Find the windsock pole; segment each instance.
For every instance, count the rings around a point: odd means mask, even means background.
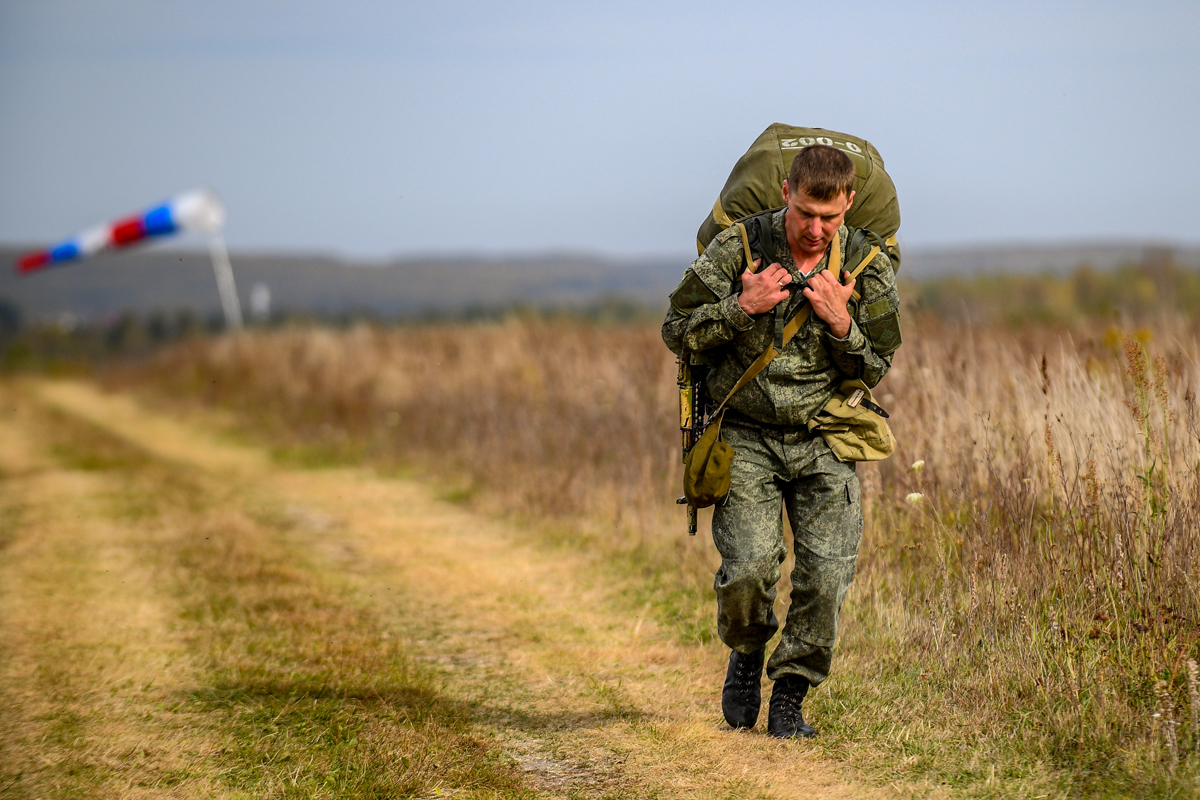
[[[213,264],[214,273],[228,329],[236,330],[242,328],[243,322],[239,299],[229,258],[222,233],[219,229],[209,235],[209,249]]]

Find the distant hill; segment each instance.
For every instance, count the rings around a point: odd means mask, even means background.
[[[361,264],[322,256],[245,254],[232,253],[231,258],[244,313],[249,313],[249,298],[256,283],[269,287],[272,311],[335,314],[364,310],[388,317],[411,317],[429,313],[454,313],[469,309],[498,309],[521,305],[538,308],[579,308],[609,301],[659,307],[682,275],[687,260],[610,260],[573,255],[532,257],[528,259],[422,259],[382,264]],[[156,249],[111,254],[25,276],[16,275],[11,267],[22,248],[0,248],[0,297],[18,306],[25,321],[55,319],[67,312],[87,321],[130,310],[140,313],[188,308],[204,316],[221,312],[211,262],[206,252]]]
[[[249,298],[255,284],[264,284],[270,291],[272,312],[337,314],[363,310],[387,317],[413,317],[430,313],[460,313],[469,309],[500,309],[519,304],[536,308],[579,308],[606,303],[625,303],[660,309],[692,256],[683,252],[677,259],[609,259],[572,254],[501,258],[410,259],[380,264],[357,263],[319,255],[234,253],[231,257],[244,310],[249,313]],[[11,265],[28,247],[0,246],[0,302],[17,307],[24,322],[53,320],[67,313],[81,320],[104,320],[127,310],[140,314],[188,309],[205,317],[220,311],[210,259],[205,251],[180,251],[159,247],[107,255],[28,276],[16,276]],[[1137,263],[1157,248],[1137,243],[1088,244],[1084,245],[967,247],[938,249],[906,249],[901,276],[915,279],[984,272],[1069,272],[1084,262],[1103,272],[1124,263]],[[1200,268],[1200,248],[1174,249],[1173,256],[1180,265]]]

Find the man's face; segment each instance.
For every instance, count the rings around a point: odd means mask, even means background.
[[[855,194],[852,190],[848,196],[842,194],[829,201],[819,201],[812,198],[801,189],[790,193],[788,184],[785,180],[782,191],[787,208],[785,216],[785,227],[789,243],[793,251],[808,257],[824,253],[841,225],[848,210],[851,206]]]

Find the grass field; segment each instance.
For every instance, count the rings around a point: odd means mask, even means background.
[[[1200,330],[1177,316],[1126,325],[1093,321],[972,324],[920,315],[905,322],[905,343],[876,397],[891,413],[900,449],[887,463],[860,466],[867,523],[856,582],[847,600],[834,676],[806,702],[823,733],[814,745],[820,758],[863,786],[970,796],[1196,796],[1200,782],[1199,553],[1200,539]],[[434,474],[443,497],[486,517],[505,517],[536,533],[540,546],[586,555],[632,607],[644,607],[670,638],[721,658],[713,627],[711,542],[686,537],[680,508],[674,362],[651,322],[614,325],[516,317],[496,323],[402,327],[296,328],[180,342],[137,364],[103,374],[109,388],[133,389],[162,408],[224,408],[245,441],[270,442],[276,463],[300,470],[366,462],[386,472]],[[360,635],[338,613],[300,603],[292,625],[333,625],[350,638]],[[195,580],[226,580],[204,566]]]
[[[847,606],[836,679],[812,701],[845,750],[834,753],[877,781],[923,779],[972,792],[1182,794],[1193,792],[1197,774],[1197,547],[1200,543],[1200,436],[1196,408],[1200,355],[1196,327],[1172,318],[1130,330],[1100,323],[976,327],[924,317],[906,325],[906,343],[877,395],[892,417],[900,448],[891,461],[861,467],[868,524],[858,578]],[[235,408],[293,459],[333,458],[432,468],[478,509],[555,522],[563,537],[639,565],[659,615],[685,639],[711,641],[711,547],[682,535],[682,513],[673,504],[678,481],[673,362],[652,324],[612,326],[515,318],[499,324],[388,329],[365,326],[342,332],[296,329],[180,345],[114,380]]]
[[[505,523],[466,508],[455,488],[355,466],[299,466],[274,458],[259,444],[230,438],[227,420],[203,410],[163,413],[161,403],[102,393],[89,383],[39,380],[0,384],[0,504],[5,520],[0,579],[0,794],[7,798],[66,797],[701,797],[881,796],[834,764],[764,736],[730,736],[711,700],[723,668],[720,650],[687,644],[653,618],[644,580],[598,553],[554,543],[538,525]]]

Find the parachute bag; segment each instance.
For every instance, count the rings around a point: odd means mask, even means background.
[[[845,218],[848,227],[869,229],[886,241],[886,249],[894,270],[899,270],[900,252],[895,237],[900,225],[900,211],[894,183],[884,168],[884,161],[876,148],[867,140],[841,132],[773,123],[751,145],[735,164],[711,211],[697,232],[697,249],[701,254],[718,233],[737,222],[760,212],[783,207],[782,186],[789,175],[793,159],[805,147],[816,144],[831,146],[846,154],[855,166],[854,201]]]
[[[725,411],[723,410],[707,427],[684,459],[684,494],[691,506],[701,508],[712,506],[722,501],[729,492],[731,485],[731,469],[735,451],[721,439],[721,428]]]
[[[849,379],[842,382],[834,396],[808,421],[808,428],[821,434],[837,459],[842,462],[875,461],[886,459],[895,451],[896,441],[886,420],[887,412],[874,403],[869,387],[860,379]]]

